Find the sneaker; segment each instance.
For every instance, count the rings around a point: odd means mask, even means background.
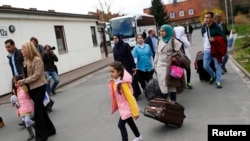
[[[222,88],[222,86],[220,82],[216,82],[217,89],[218,88]]]
[[[132,140],[134,141],[143,141],[143,139],[141,135],[140,136],[135,138],[135,139]]]
[[[191,82],[187,83],[187,88],[189,89],[193,89],[193,87],[191,83],[189,83]]]
[[[211,77],[209,81],[210,84],[213,84],[215,80],[215,77]]]

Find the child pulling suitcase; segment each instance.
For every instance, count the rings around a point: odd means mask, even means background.
[[[149,104],[145,107],[144,111],[144,115],[147,117],[149,117],[164,123],[167,124],[172,124],[178,126],[176,127],[181,127],[183,123],[185,117],[186,117],[184,113],[185,108],[180,104],[177,102],[174,103],[174,104],[169,101],[169,100],[161,98],[155,98],[151,100],[150,100]]]

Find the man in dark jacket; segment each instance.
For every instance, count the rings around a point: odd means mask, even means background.
[[[31,37],[30,40],[35,46],[40,54],[41,56],[44,52],[44,50],[42,45],[40,44],[39,43],[37,38],[35,37]]]
[[[156,48],[157,46],[158,37],[157,37],[154,29],[149,29],[148,32],[148,36],[145,40],[144,43],[148,44],[150,47],[153,53],[153,57],[154,57]]]
[[[193,28],[187,20],[185,27],[184,25],[185,30],[185,34],[186,34],[189,42],[191,43],[192,39]]]
[[[9,54],[8,53],[7,57],[9,60],[9,64],[11,68],[12,74],[13,76],[22,75],[23,75],[23,63],[24,59],[22,54],[20,50],[16,48],[15,43],[12,39],[7,39],[5,42],[5,46],[6,50]],[[18,124],[21,126],[25,126],[24,122],[22,121],[22,122]],[[12,89],[14,88],[14,84],[12,82]]]
[[[9,64],[11,68],[13,76],[22,75],[23,73],[23,63],[24,59],[22,54],[21,51],[16,48],[15,43],[12,39],[9,39],[5,41],[5,47],[7,51],[10,54],[6,57],[9,59]]]
[[[218,36],[220,36],[223,38],[224,42],[226,42],[226,38],[225,36],[220,29],[214,22],[214,13],[212,12],[206,12],[204,16],[204,24],[201,30],[203,39],[204,47],[203,66],[205,70],[209,73],[211,78],[210,77],[209,83],[212,84],[215,80],[217,88],[222,88],[221,81],[221,64],[220,64],[218,59],[211,55],[211,44],[215,42],[216,40],[214,39]],[[212,60],[214,61],[216,72],[214,72],[210,66],[210,64]]]
[[[42,57],[44,64],[44,68],[47,81],[47,83],[46,90],[48,94],[53,93],[51,94],[56,94],[55,90],[60,81],[59,78],[56,65],[55,66],[54,62],[58,62],[58,58],[53,51],[51,47],[52,46],[46,45],[45,44],[44,50],[44,54],[43,52]],[[50,78],[50,77],[53,79],[54,82],[51,87]]]
[[[227,25],[226,24],[222,22],[222,18],[221,14],[217,13],[214,18],[215,18],[215,22],[220,28],[224,34],[225,36],[230,35],[230,31],[227,29]],[[228,60],[228,51],[225,56],[223,58],[221,67],[222,69],[222,74],[226,73],[227,71],[226,67],[225,66]],[[232,32],[234,32],[233,30]]]

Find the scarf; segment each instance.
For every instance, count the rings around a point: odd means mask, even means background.
[[[169,43],[167,42],[172,38],[173,34],[173,28],[169,25],[165,24],[161,26],[161,30],[162,29],[166,32],[166,36],[162,37],[162,38],[165,43]]]
[[[115,48],[119,49],[119,48],[123,43],[123,41],[120,35],[118,34],[113,35],[115,36],[119,39],[118,43],[115,44]]]

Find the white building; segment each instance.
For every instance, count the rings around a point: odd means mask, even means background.
[[[58,68],[59,74],[65,73],[67,72],[86,65],[102,59],[100,48],[100,36],[97,30],[97,25],[98,17],[89,15],[76,14],[68,13],[59,13],[52,10],[45,11],[41,11],[34,8],[26,9],[20,8],[16,8],[6,5],[0,7],[0,49],[0,96],[9,93],[11,90],[11,81],[12,75],[8,60],[6,56],[8,55],[4,45],[5,40],[10,39],[14,40],[17,48],[20,49],[23,41],[27,41],[33,36],[38,38],[40,44],[44,45],[47,44],[57,47],[56,48],[55,52],[59,59],[60,60],[56,64]]]

